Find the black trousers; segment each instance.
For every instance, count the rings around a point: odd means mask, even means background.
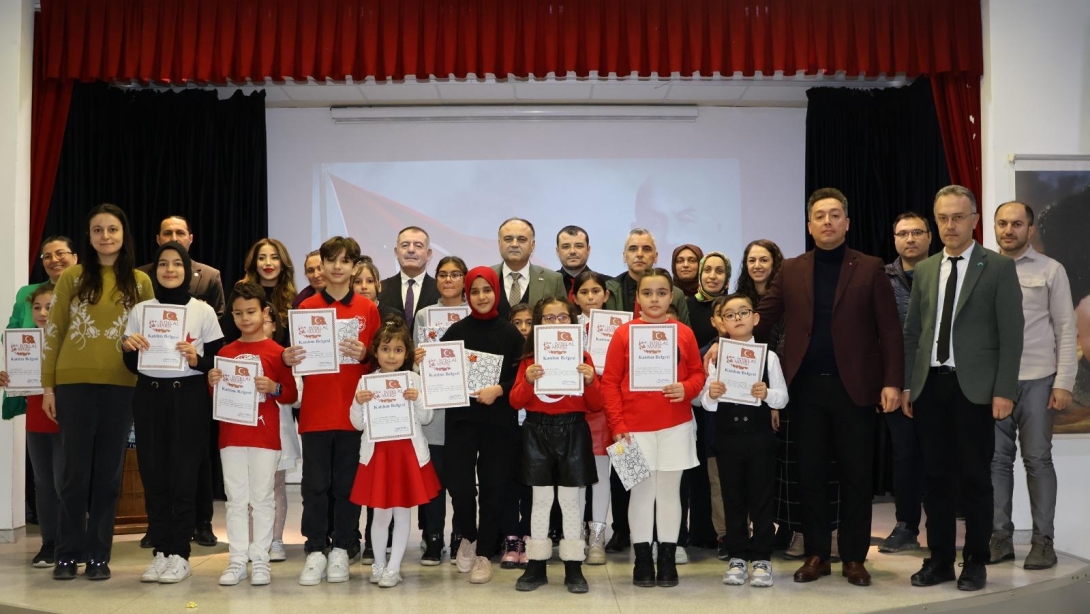
[[[157,552],[189,558],[191,537],[195,526],[197,483],[202,462],[207,460],[209,425],[211,418],[211,402],[204,376],[193,376],[175,380],[150,378],[140,375],[133,397],[133,417],[141,479],[145,494],[145,507],[148,518],[147,537]]]
[[[918,534],[921,517],[922,491],[922,465],[919,442],[914,421],[899,411],[883,414],[891,436],[893,469],[893,485],[895,498],[896,520],[904,523],[909,531]]]
[[[727,461],[718,467],[725,514],[726,530],[724,540],[730,557],[751,561],[770,560],[775,536],[775,501],[774,497],[777,441],[772,428],[751,432],[737,431],[719,432],[716,437],[716,449],[723,452],[717,457]],[[749,531],[750,520],[753,525],[753,536]]]
[[[445,444],[448,482],[447,488],[452,500],[454,526],[460,530],[464,539],[475,543],[478,556],[492,557],[495,553],[501,530],[505,493],[513,484],[518,441],[517,425],[501,425],[476,420],[458,419],[451,414],[447,415]],[[477,481],[480,485],[479,500],[479,525],[478,521]]]
[[[333,547],[347,549],[358,540],[361,507],[352,503],[349,499],[359,463],[359,452],[362,433],[358,431],[320,431],[302,433],[303,473],[301,483],[301,493],[303,498],[302,533],[306,539],[304,547],[306,553],[323,551],[328,545],[328,510],[330,505],[329,492],[334,496],[334,530]]]
[[[934,559],[943,563],[953,563],[956,557],[955,503],[959,503],[965,516],[965,538],[963,556],[986,560],[989,555],[988,545],[992,529],[993,489],[991,478],[991,464],[995,442],[995,423],[990,405],[975,405],[964,396],[955,374],[941,374],[933,369],[913,406],[914,420],[920,443],[926,489],[924,504],[927,515],[927,540]]]
[[[839,552],[843,562],[864,562],[869,548],[872,515],[873,481],[873,455],[876,414],[874,407],[858,407],[852,401],[838,376],[818,376],[805,375],[796,377],[790,395],[799,401],[792,411],[793,430],[798,443],[798,455],[806,556],[819,556],[823,562],[831,557],[831,544],[828,487],[831,460],[836,460],[841,488],[841,500],[839,534]]]
[[[707,431],[707,421],[701,416],[697,416],[696,424],[697,452],[699,465],[683,472],[682,492],[688,489],[688,527],[685,531],[686,514],[683,513],[682,531],[679,535],[679,545],[694,543],[704,545],[716,544],[717,536],[712,521],[710,483],[708,477],[708,445],[704,442],[715,437],[714,431]],[[686,541],[681,540],[680,535],[687,535]],[[699,411],[706,413],[701,407]]]
[[[618,475],[615,471],[610,471],[610,504],[612,519],[612,529],[614,534],[618,534],[626,536],[630,535],[630,528],[628,516],[628,511],[630,499],[630,492],[625,489]]]
[[[127,442],[132,426],[132,387],[101,384],[64,384],[55,387],[57,418],[60,429],[61,463],[57,487],[60,500],[56,552],[57,560],[75,560],[85,556],[90,560],[106,561],[110,559],[116,510],[121,487],[123,464]]]
[[[196,526],[207,525],[211,523],[213,516],[214,482],[213,475],[222,476],[222,468],[219,461],[218,438],[218,422],[211,419],[211,403],[208,407],[209,416],[208,423],[208,450],[197,471],[196,511],[195,516]],[[218,488],[222,491],[222,477]]]
[[[445,527],[447,496],[446,485],[449,478],[446,463],[446,448],[442,445],[429,445],[429,450],[432,466],[436,471],[442,486],[438,494],[429,502],[419,507],[418,512],[418,524],[424,536],[431,535],[445,536]],[[452,523],[451,532],[458,533],[457,526]]]

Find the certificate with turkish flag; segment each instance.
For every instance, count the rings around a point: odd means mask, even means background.
[[[259,394],[256,390],[256,377],[262,375],[260,361],[232,359],[216,356],[213,365],[222,372],[222,376],[213,390],[213,418],[219,421],[248,426],[257,426],[259,415]]]
[[[5,358],[4,369],[8,374],[9,380],[8,391],[32,391],[40,394],[42,387],[41,377],[42,365],[43,330],[38,328],[31,329],[8,329],[4,335],[5,345]]]
[[[583,395],[584,377],[576,368],[583,363],[582,327],[576,324],[571,325],[539,325],[534,327],[534,362],[543,368],[543,376],[534,382],[535,395],[570,395],[579,396]]]
[[[587,332],[587,351],[591,356],[596,370],[600,376],[604,371],[608,348],[614,332],[621,325],[633,319],[633,312],[608,310],[592,309],[589,315],[589,324]]]
[[[177,348],[177,344],[186,340],[186,328],[187,308],[183,306],[156,304],[145,304],[141,313],[142,324],[141,333],[149,343],[149,349],[139,351],[138,369],[142,371],[184,371],[187,364],[182,354]]]
[[[425,355],[419,366],[424,404],[428,409],[439,409],[465,407],[469,405],[468,368],[463,341],[427,343],[417,346],[425,351]]]
[[[362,376],[359,385],[359,390],[370,390],[374,396],[365,406],[365,436],[372,442],[401,440],[413,438],[416,431],[416,422],[413,409],[413,403],[404,398],[405,391],[410,388],[408,372],[394,372],[390,373],[375,373]]]
[[[338,373],[340,365],[336,326],[337,322],[336,311],[332,309],[302,309],[288,311],[289,328],[292,345],[302,347],[306,353],[302,362],[293,367],[293,375],[306,375]]]
[[[763,380],[767,344],[740,342],[720,337],[716,367],[717,371],[717,380],[725,384],[726,392],[717,400],[752,406],[760,406],[763,402],[750,394],[753,385]]]
[[[677,323],[667,324],[636,324],[629,326],[629,391],[660,391],[665,387],[677,382]]]

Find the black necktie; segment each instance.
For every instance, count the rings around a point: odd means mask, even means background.
[[[941,366],[950,359],[950,335],[956,296],[958,276],[957,263],[964,258],[960,256],[948,258],[951,269],[945,288],[944,299],[938,337],[937,359]]]

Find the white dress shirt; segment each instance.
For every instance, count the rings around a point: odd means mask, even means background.
[[[416,277],[408,277],[403,271],[400,273],[401,285],[401,291],[402,305],[405,305],[406,294],[408,287],[408,282],[410,279],[415,282],[413,286],[414,296],[414,313],[420,310],[420,297],[422,289],[422,285],[426,276],[426,270]]]
[[[1059,262],[1035,251],[1032,246],[1028,246],[1025,252],[1014,261],[1022,292],[1025,323],[1023,349],[1020,366],[1019,380],[1035,380],[1057,374],[1052,387],[1070,391],[1074,388],[1077,369],[1076,336],[1075,319],[1069,280],[1064,268]]]
[[[946,366],[955,367],[955,361],[953,341],[954,337],[954,325],[956,321],[957,307],[964,281],[967,274],[969,261],[973,251],[978,247],[974,240],[969,247],[959,255],[963,258],[957,262],[957,276],[954,300],[954,309],[952,313],[953,319],[950,326],[950,339],[949,358],[944,364],[938,361],[937,354],[939,331],[941,327],[943,307],[945,301],[946,287],[951,271],[950,256],[944,248],[943,252],[943,259],[940,265],[935,324],[935,336],[931,356],[931,367]]]
[[[764,402],[769,408],[777,410],[785,408],[789,401],[789,392],[778,357],[773,351],[767,350],[766,366],[768,378],[767,391],[768,395]],[[718,378],[718,372],[714,358],[709,364],[708,372],[703,391],[698,397],[699,403],[706,411],[717,412],[719,401],[710,397],[710,384]]]
[[[511,269],[505,262],[501,267],[502,278],[501,281],[503,284],[505,297],[510,297],[510,291],[512,284],[510,277],[511,272],[518,274],[521,289],[523,294],[527,292],[529,284],[529,280],[528,273],[530,265],[529,264],[517,271]]]

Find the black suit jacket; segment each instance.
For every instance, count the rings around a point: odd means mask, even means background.
[[[192,268],[193,276],[190,283],[189,294],[193,297],[206,303],[213,307],[218,316],[222,316],[225,311],[225,297],[222,285],[221,274],[219,270],[196,261],[192,261]],[[137,268],[150,276],[154,275],[152,263]]]
[[[395,308],[400,312],[404,313],[404,305],[401,293],[401,276],[400,272],[381,281],[382,290],[378,293],[378,300],[381,305],[387,305]],[[438,303],[440,298],[436,280],[430,274],[426,274],[420,288],[414,288],[415,295],[414,316],[423,308]]]

